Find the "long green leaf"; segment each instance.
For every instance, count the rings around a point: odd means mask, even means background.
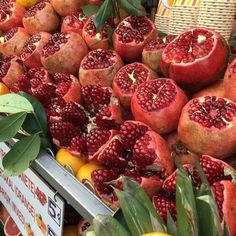
[[[17,94],[6,94],[0,96],[0,113],[15,113],[24,112],[31,113],[34,111],[33,107],[29,101],[25,98]]]
[[[4,170],[3,175],[8,176],[16,176],[20,174],[26,170],[29,166],[31,161],[35,159],[38,155],[40,150],[40,139],[39,134],[34,134],[30,136],[22,139],[16,143],[4,157],[2,162]]]
[[[88,18],[93,15],[97,13],[99,9],[99,6],[93,5],[87,4],[89,5],[85,5],[81,7],[82,10],[86,17]]]
[[[0,142],[3,142],[8,140],[11,138],[13,138],[20,129],[27,115],[27,113],[25,112],[19,112],[21,113],[17,113],[7,116],[0,120]]]
[[[141,8],[141,4],[137,5],[137,4],[130,3],[130,1],[124,0],[117,0],[117,2],[120,7],[121,8],[130,15],[144,15],[147,13]]]
[[[167,227],[167,231],[169,235],[170,234],[174,236],[177,235],[177,229],[176,224],[173,219],[171,215],[167,209],[167,225],[166,223]]]

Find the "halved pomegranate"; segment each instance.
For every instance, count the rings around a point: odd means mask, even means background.
[[[113,43],[115,51],[126,61],[140,61],[142,57],[142,52],[145,44],[152,40],[156,39],[157,35],[157,30],[153,22],[144,16],[129,16],[120,22],[113,34]]]
[[[15,2],[11,1],[5,1],[0,3],[0,31],[8,32],[11,28],[18,27],[22,26],[22,19],[25,13],[25,8],[19,4]]]
[[[43,65],[50,73],[54,74],[58,72],[71,74],[75,75],[78,73],[79,67],[83,57],[88,53],[88,49],[84,41],[80,35],[76,33],[72,32],[66,33],[56,33],[52,35],[52,36],[44,46],[42,51],[41,60]]]
[[[136,62],[127,65],[121,68],[115,75],[112,84],[113,89],[115,94],[119,99],[121,103],[124,107],[128,108],[130,107],[131,99],[135,90],[137,86],[144,82],[149,80],[158,78],[158,75],[148,67],[145,65],[141,63]]]
[[[24,28],[20,27],[15,27],[10,30],[2,36],[0,38],[0,53],[1,53],[6,56],[11,55],[15,55],[19,56],[20,55],[24,45],[27,40],[30,36]]]
[[[160,62],[161,55],[163,50],[176,36],[170,35],[163,38],[158,38],[146,44],[143,50],[142,55],[142,62],[153,70],[159,73],[161,73]]]
[[[98,49],[90,52],[84,58],[81,63],[81,65],[79,71],[79,76],[80,82],[82,86],[91,85],[111,86],[113,78],[116,73],[123,65],[123,63],[120,57],[115,51],[111,50],[109,50]]]
[[[183,109],[179,122],[178,129],[178,134],[180,139],[188,149],[198,154],[206,154],[222,159],[227,157],[231,155],[236,152],[236,104],[230,100],[224,98],[212,96],[204,96],[206,97],[195,98],[191,100],[187,103]]]
[[[193,28],[195,29],[188,30],[183,33],[171,42],[169,44],[163,51],[161,58],[161,70],[165,76],[175,80],[179,84],[183,85],[187,87],[201,87],[205,85],[209,84],[219,79],[221,75],[224,71],[228,61],[229,50],[225,39],[216,32],[212,30],[204,28]]]
[[[114,28],[114,23],[111,19],[106,21],[102,30],[100,31],[102,32],[97,32],[96,25],[95,27],[94,20],[94,16],[91,16],[87,21],[84,26],[82,33],[82,35],[89,48],[92,50],[97,49],[101,49],[105,50],[109,49],[109,43],[108,34],[110,29]]]
[[[23,18],[23,24],[28,33],[32,35],[41,32],[51,32],[57,29],[57,28],[59,24],[59,18],[55,11],[54,10],[51,4],[47,2],[41,2],[27,10],[24,17]]]
[[[76,13],[73,13],[65,17],[62,22],[61,28],[61,32],[72,32],[79,33],[82,37],[82,30],[84,26],[87,21],[87,18],[82,11],[80,11]]]
[[[158,133],[163,134],[168,133],[176,129],[178,125],[179,118],[183,107],[187,102],[187,98],[183,91],[179,88],[173,80],[164,78],[159,78],[161,79],[150,80],[143,83],[137,87],[131,100],[131,109],[134,116],[136,120],[141,121],[149,126]]]
[[[27,67],[32,68],[42,67],[41,58],[40,58],[43,48],[43,47],[51,36],[52,35],[46,32],[41,32],[30,37],[26,42],[22,50],[21,55],[20,55],[23,62]]]

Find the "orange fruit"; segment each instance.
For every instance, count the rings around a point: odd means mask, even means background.
[[[63,232],[63,236],[78,236],[77,226],[73,225],[69,225],[71,226],[65,226]]]
[[[17,3],[27,8],[29,8],[33,6],[37,3],[37,0],[16,0]]]
[[[75,156],[71,154],[65,149],[61,148],[57,153],[55,158],[56,158],[57,161],[68,170],[73,174],[75,175],[78,171],[85,163],[80,157]]]
[[[170,235],[165,233],[159,232],[154,232],[150,233],[143,234],[140,236],[172,236]]]
[[[0,82],[0,95],[2,95],[10,92],[8,88],[4,83]]]

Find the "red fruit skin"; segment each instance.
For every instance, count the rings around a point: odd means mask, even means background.
[[[13,37],[7,41],[5,42],[0,44],[0,53],[1,53],[6,56],[13,55],[15,55],[20,56],[21,52],[22,49],[25,43],[30,36],[24,28],[20,27],[18,27],[17,31]]]
[[[229,52],[227,44],[223,37],[219,34],[212,30],[207,29],[203,28],[196,28],[194,29],[188,30],[183,33],[185,33],[188,31],[192,32],[196,30],[204,31],[206,30],[212,32],[214,35],[215,40],[214,44],[213,49],[208,55],[197,59],[190,63],[176,63],[174,60],[168,61],[167,56],[169,52],[170,47],[178,48],[178,44],[176,47],[176,43],[181,36],[179,36],[170,43],[163,51],[161,58],[161,69],[163,74],[167,77],[175,80],[178,84],[183,85],[190,88],[197,87],[201,87],[205,85],[209,84],[217,80],[224,71],[228,60]]]
[[[178,125],[179,118],[181,114],[181,111],[184,106],[187,102],[188,100],[186,96],[182,90],[176,85],[174,81],[167,79],[160,78],[160,79],[165,80],[169,80],[175,86],[176,94],[174,101],[170,101],[172,102],[167,106],[163,108],[156,111],[148,111],[143,109],[139,104],[138,96],[140,92],[139,93],[141,87],[147,83],[151,83],[155,84],[158,79],[156,80],[151,80],[144,83],[138,86],[134,93],[134,94],[131,100],[131,110],[136,120],[140,121],[146,124],[152,128],[155,131],[160,134],[165,134],[170,132],[176,129]]]
[[[154,177],[156,176],[153,176],[149,177],[141,177],[141,180],[140,185],[144,190],[146,192],[150,199],[156,194],[160,191],[162,184],[162,183],[159,178]]]
[[[145,44],[150,41],[155,39],[157,35],[157,30],[153,22],[149,20],[152,26],[152,31],[147,35],[149,36],[145,36],[144,41],[137,44],[135,42],[123,43],[119,40],[119,35],[114,31],[112,39],[113,41],[114,50],[120,55],[122,59],[128,62],[141,61],[143,48],[144,48]],[[120,25],[121,24],[129,18],[130,17],[127,17],[118,25],[116,29],[118,29]]]
[[[40,34],[41,38],[39,42],[37,42],[35,50],[30,54],[28,54],[24,56],[21,53],[21,58],[23,62],[27,67],[31,68],[35,68],[42,67],[41,59],[41,55],[43,47],[51,36],[52,35],[46,32],[42,32],[38,34]]]
[[[70,34],[70,38],[68,39],[67,43],[62,46],[59,51],[56,52],[52,55],[47,56],[49,57],[43,57],[45,56],[41,55],[41,61],[43,65],[49,72],[49,73],[54,74],[58,72],[71,74],[76,75],[78,72],[80,64],[84,56],[88,53],[88,49],[84,41],[80,35],[76,33],[72,32],[66,34]]]
[[[224,76],[224,81],[225,97],[226,97],[235,102],[236,102],[236,89],[235,91],[236,83],[236,59],[234,59],[228,66]]]

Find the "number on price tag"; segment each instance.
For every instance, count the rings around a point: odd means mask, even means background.
[[[55,222],[60,226],[61,214],[61,210],[55,202],[50,198],[49,197],[48,208],[48,213]]]
[[[57,236],[53,230],[51,229],[49,225],[48,226],[48,231],[47,235],[50,236]]]

